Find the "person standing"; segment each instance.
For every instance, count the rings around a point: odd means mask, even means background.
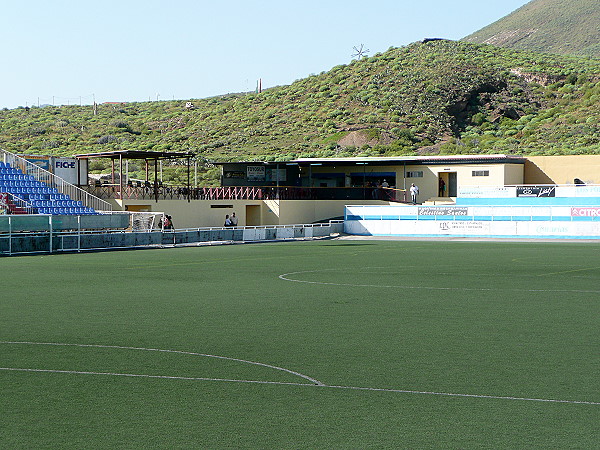
[[[413,183],[412,182],[410,189],[411,198],[412,204],[416,204],[417,200],[417,197],[419,193],[419,188]]]
[[[445,191],[446,187],[445,182],[440,176],[439,181],[439,195],[440,197],[444,197],[445,195]]]
[[[235,212],[233,212],[230,218],[231,224],[231,226],[236,227],[238,224],[238,219]]]
[[[166,230],[171,230],[173,229],[173,225],[172,218],[170,215],[165,215],[164,218],[163,225],[163,229]]]
[[[224,227],[231,227],[232,225],[232,223],[229,215],[227,213],[225,217]]]

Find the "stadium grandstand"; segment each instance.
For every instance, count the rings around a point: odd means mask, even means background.
[[[98,214],[93,208],[84,206],[81,200],[74,200],[67,194],[60,193],[57,188],[49,186],[45,183],[36,179],[34,175],[25,174],[18,168],[11,167],[10,163],[0,162],[0,195],[3,195],[4,201],[10,214],[42,214],[65,215],[79,215]]]

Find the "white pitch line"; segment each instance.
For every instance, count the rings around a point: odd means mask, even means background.
[[[89,348],[99,348],[114,349],[131,350],[148,351],[179,354],[196,356],[213,358],[243,363],[265,367],[275,370],[282,371],[307,380],[316,385],[322,385],[323,383],[311,377],[292,370],[276,366],[258,362],[222,356],[175,350],[134,347],[118,346],[91,344],[54,343],[48,343],[21,341],[0,341],[0,344],[31,345],[63,346],[67,346]]]
[[[0,367],[0,371],[71,374],[84,375],[97,375],[140,378],[178,380],[193,381],[206,381],[274,385],[312,387],[377,392],[382,392],[453,397],[489,399],[554,403],[594,405],[600,406],[600,402],[535,398],[508,396],[501,396],[478,394],[470,394],[426,391],[408,390],[385,388],[362,387],[335,385],[284,382],[229,379],[197,377],[166,376],[162,375],[132,374],[122,373],[100,372],[79,371],[44,369],[18,368],[6,368]]]
[[[343,283],[300,280],[288,277],[300,274],[323,272],[325,270],[314,270],[310,271],[303,271],[286,273],[278,276],[281,280],[293,282],[320,285],[342,286],[355,287],[386,288],[420,289],[423,290],[441,290],[448,291],[452,290],[457,291],[505,291],[528,292],[555,292],[578,293],[600,293],[600,290],[579,290],[557,289],[521,289],[507,288],[503,289],[499,288],[477,288],[455,287],[442,287],[420,286],[394,285],[370,284],[365,284]]]

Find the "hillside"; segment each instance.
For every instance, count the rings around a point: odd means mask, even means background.
[[[6,110],[0,111],[0,147],[17,153],[65,155],[119,149],[175,151],[193,151],[206,160],[288,160],[299,156],[407,155],[448,153],[561,154],[600,153],[600,60],[548,55],[452,41],[430,41],[397,48],[297,81],[290,85],[273,88],[261,93],[238,94],[193,101],[194,109],[185,109],[185,102],[177,101],[99,105],[96,116],[91,106],[69,106]]]
[[[504,47],[551,53],[588,56],[600,58],[600,2],[596,0],[533,0],[505,17],[464,38],[467,42],[491,44]]]

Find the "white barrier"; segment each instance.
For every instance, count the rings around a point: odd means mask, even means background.
[[[349,234],[383,236],[451,237],[537,238],[588,239],[600,239],[600,207],[512,207],[508,206],[496,207],[492,206],[472,207],[385,206],[347,206],[346,211],[344,231]]]
[[[14,228],[11,220],[13,216],[8,216],[7,227],[4,231],[0,226],[0,255],[35,253],[77,252],[89,250],[172,246],[220,242],[250,242],[314,238],[335,235],[343,232],[343,221],[332,221],[320,224],[288,225],[256,227],[231,227],[203,228],[179,230],[156,230],[140,231],[120,230],[88,231],[76,225],[71,230],[55,229],[51,219],[41,227],[27,229],[36,231],[25,231],[22,227]],[[79,225],[81,218],[73,216]]]

